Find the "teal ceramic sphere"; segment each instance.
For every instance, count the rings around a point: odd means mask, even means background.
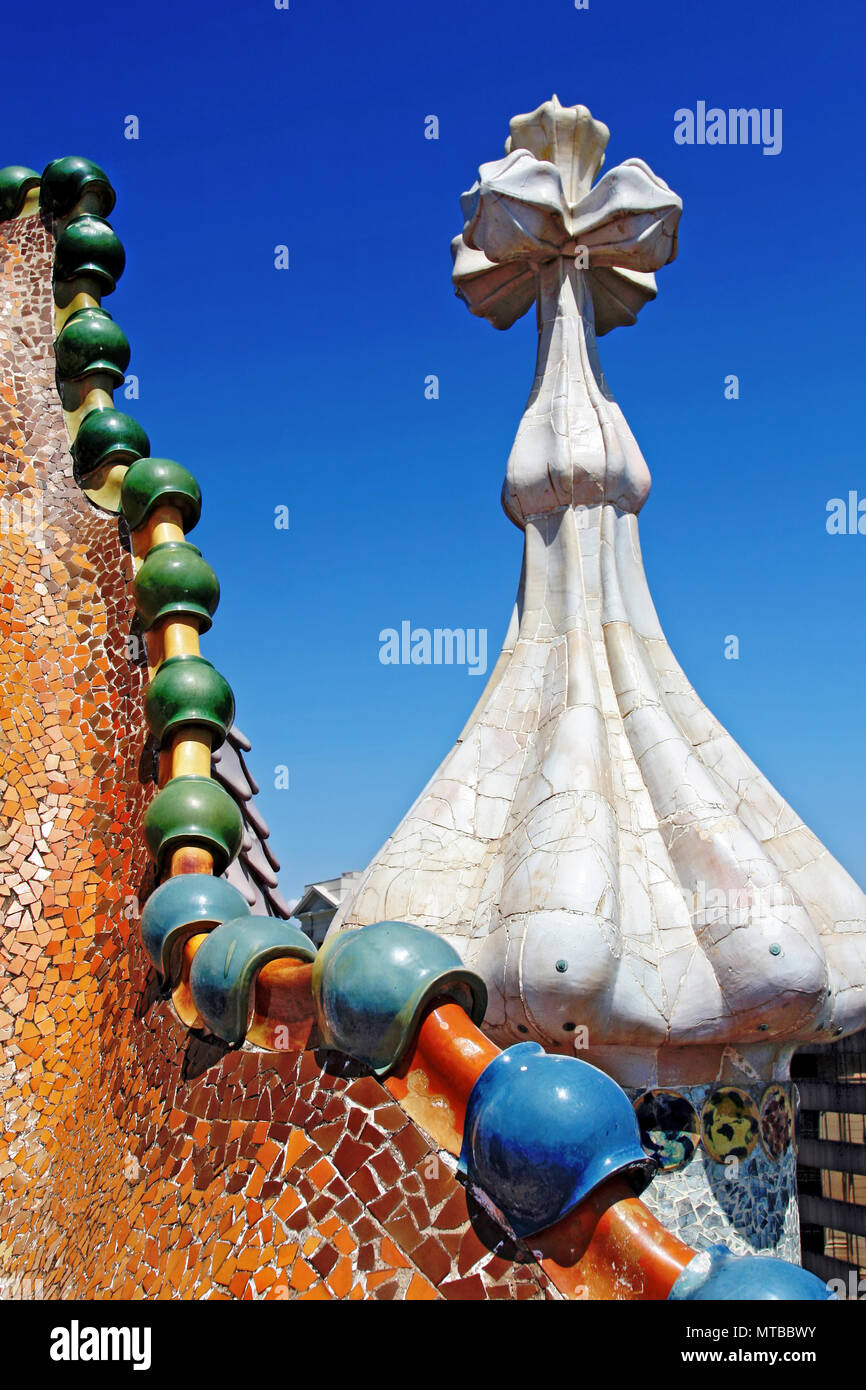
[[[142,912],[140,930],[142,941],[149,957],[169,984],[174,986],[180,978],[180,951],[188,936],[207,931],[220,923],[245,915],[249,910],[241,892],[223,878],[205,874],[182,874],[164,881],[149,897]]]
[[[410,1047],[424,1011],[435,998],[450,998],[461,1004],[476,1024],[482,1020],[487,1006],[487,989],[479,976],[464,967],[455,949],[435,934],[417,925],[400,922],[380,922],[355,931],[344,931],[326,940],[316,961],[313,984],[319,1028],[324,1044],[362,1061],[380,1077],[390,1073]]]
[[[257,974],[268,961],[289,958],[309,962],[315,959],[316,951],[310,939],[298,928],[278,918],[246,915],[215,928],[196,951],[190,972],[190,988],[198,1013],[212,1033],[233,1045],[241,1044],[246,1034],[252,1007],[251,993]]]

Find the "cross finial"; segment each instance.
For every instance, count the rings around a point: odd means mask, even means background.
[[[529,309],[536,297],[539,266],[559,257],[582,257],[577,263],[588,272],[598,335],[635,321],[638,311],[657,292],[653,272],[675,258],[681,199],[640,159],[628,159],[591,186],[603,163],[610,131],[583,106],[563,107],[555,95],[532,112],[512,119],[504,158],[481,165],[477,182],[460,200],[466,220],[463,233],[452,242],[454,287],[471,311],[504,330]]]

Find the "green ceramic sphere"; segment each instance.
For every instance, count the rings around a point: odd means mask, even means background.
[[[180,776],[170,780],[158,793],[149,806],[144,819],[144,831],[148,850],[160,870],[176,849],[187,846],[201,848],[211,853],[214,860],[214,875],[221,875],[240,851],[243,838],[243,819],[237,803],[223,787],[211,778],[199,776]]]
[[[74,380],[96,372],[105,373],[114,378],[118,385],[122,384],[130,358],[130,347],[125,335],[106,310],[99,308],[84,308],[74,312],[68,319],[55,342],[55,355],[58,378],[63,382]]]
[[[83,419],[71,448],[77,477],[85,477],[107,463],[130,463],[150,453],[150,442],[146,433],[139,423],[130,416],[111,408],[91,410]]]
[[[216,575],[195,546],[188,542],[170,541],[151,548],[135,578],[133,588],[136,607],[145,629],[149,629],[160,619],[174,615],[180,617],[187,615],[198,620],[201,633],[210,629],[212,616],[219,602],[219,585]]]
[[[146,718],[157,745],[163,745],[182,727],[192,725],[204,727],[210,731],[214,749],[222,744],[234,719],[235,703],[231,687],[210,662],[198,655],[189,654],[168,658],[162,663],[148,687],[145,702]]]
[[[82,157],[70,156],[53,161],[47,165],[42,175],[40,194],[40,208],[54,217],[62,217],[73,210],[86,190],[98,197],[100,216],[108,216],[113,208],[116,200],[116,195],[103,169],[94,162]]]
[[[193,475],[180,464],[168,459],[142,458],[131,466],[124,479],[121,496],[121,503],[124,515],[131,529],[135,530],[146,522],[156,506],[165,505],[176,507],[181,513],[185,533],[194,528],[200,518],[201,508],[201,493],[197,482]]]
[[[70,221],[58,239],[55,247],[54,276],[56,281],[67,281],[86,274],[99,282],[102,294],[112,293],[125,267],[125,254],[120,240],[107,222],[91,214],[83,214]]]
[[[17,216],[23,208],[28,192],[40,184],[40,176],[36,171],[24,166],[10,165],[0,169],[0,222],[9,220]]]

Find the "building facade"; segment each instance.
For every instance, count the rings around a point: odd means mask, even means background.
[[[795,1056],[791,1067],[800,1095],[798,1181],[803,1266],[825,1279],[842,1279],[849,1296],[866,1296],[866,1039],[862,1032],[829,1045],[804,1046]]]

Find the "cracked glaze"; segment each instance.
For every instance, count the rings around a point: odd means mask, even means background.
[[[502,505],[525,534],[524,566],[515,610],[499,662],[462,736],[335,917],[332,932],[390,918],[416,922],[445,936],[487,983],[491,1000],[484,1028],[501,1045],[530,1036],[552,1050],[580,1049],[624,1084],[694,1083],[728,1075],[785,1075],[794,1044],[855,1030],[866,1022],[866,897],[704,706],[674,658],[657,619],[642,565],[637,516],[651,486],[647,465],[601,374],[594,319],[601,306],[606,328],[634,321],[635,311],[610,319],[611,273],[651,297],[650,272],[674,258],[680,199],[639,160],[626,161],[588,191],[587,166],[598,170],[608,132],[582,108],[563,108],[555,101],[514,122],[505,159],[485,166],[463,204],[468,221],[455,249],[455,283],[471,309],[503,328],[537,301],[539,336],[537,374],[508,464]]]

